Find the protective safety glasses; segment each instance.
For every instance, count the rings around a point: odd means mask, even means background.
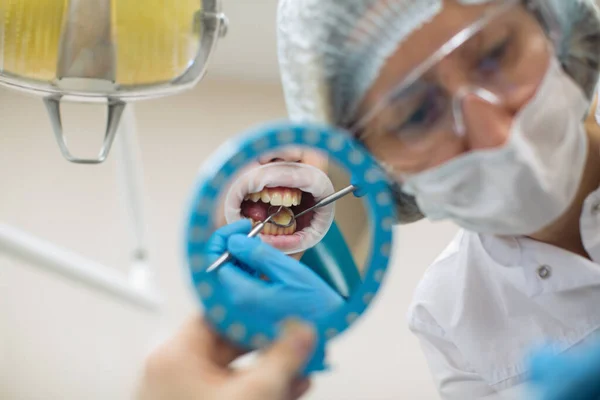
[[[393,89],[376,100],[351,129],[365,140],[391,136],[396,144],[404,145],[403,150],[426,145],[429,153],[443,151],[450,140],[457,140],[469,131],[469,119],[485,116],[476,115],[469,108],[473,101],[509,109],[515,112],[532,98],[545,75],[554,54],[552,43],[557,42],[561,35],[558,23],[542,1],[525,5],[519,0],[489,2],[484,6],[470,6],[474,16],[465,26],[457,28],[449,41],[443,42],[436,52],[401,77]],[[409,54],[418,57],[418,49]],[[431,36],[430,41],[435,42],[436,38]]]
[[[202,78],[218,38],[226,34],[227,22],[219,0],[4,0],[0,16],[0,83],[12,88],[43,96],[62,153],[68,160],[78,163],[100,163],[106,159],[113,141],[126,101],[163,96],[192,87]],[[108,105],[108,118],[103,146],[96,159],[83,159],[73,156],[68,150],[63,132],[60,114],[60,101],[102,102]]]

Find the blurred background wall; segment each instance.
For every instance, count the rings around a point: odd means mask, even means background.
[[[228,37],[220,43],[206,79],[194,90],[180,95],[136,104],[138,134],[144,166],[151,257],[166,303],[160,314],[147,313],[18,260],[0,254],[0,399],[33,400],[130,399],[142,361],[154,345],[176,330],[181,323],[199,310],[188,288],[182,267],[181,234],[189,195],[199,166],[225,139],[258,123],[286,116],[277,73],[274,27],[276,0],[258,0],[254,2],[224,2],[232,24]],[[125,270],[131,239],[116,180],[115,156],[102,166],[82,166],[66,163],[58,151],[42,101],[0,89],[0,221],[11,224],[98,261]],[[330,358],[333,371],[317,378],[308,400],[360,400],[437,399],[417,342],[406,329],[405,315],[412,293],[422,273],[453,236],[455,229],[452,225],[423,223],[397,229],[394,264],[376,303],[350,331],[332,344]],[[68,106],[65,111],[67,130],[82,133],[71,140],[78,150],[89,153],[99,144],[104,115],[94,107]],[[358,238],[356,246],[365,246]]]

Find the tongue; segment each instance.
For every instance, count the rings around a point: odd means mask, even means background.
[[[244,201],[241,206],[241,213],[246,217],[251,218],[256,221],[264,221],[267,217],[267,215],[269,204],[264,203],[260,202]]]

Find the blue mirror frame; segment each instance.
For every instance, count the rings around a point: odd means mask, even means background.
[[[237,344],[248,349],[259,349],[269,344],[277,335],[279,327],[266,325],[250,315],[236,309],[222,290],[215,274],[206,273],[205,269],[209,266],[206,243],[216,228],[214,214],[220,194],[238,170],[265,153],[290,145],[307,146],[321,151],[351,174],[354,184],[360,187],[370,223],[371,241],[372,245],[366,264],[363,282],[350,296],[344,306],[316,324],[317,334],[321,345],[345,331],[365,310],[375,297],[386,274],[392,248],[392,229],[397,220],[394,199],[390,191],[386,176],[369,153],[346,132],[327,126],[281,122],[259,127],[232,139],[219,148],[201,169],[193,192],[185,230],[185,254],[187,271],[197,298],[205,307],[205,316],[218,332]]]

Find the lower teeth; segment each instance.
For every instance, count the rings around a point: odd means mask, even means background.
[[[295,225],[294,217],[294,213],[288,208],[287,207],[283,207],[277,214],[273,216],[272,220],[274,224],[281,226],[290,226]]]
[[[268,223],[266,224],[261,233],[264,235],[271,235],[275,236],[282,235],[293,235],[296,231],[296,223],[294,222],[291,226],[287,227],[280,227],[274,224]],[[251,219],[253,227],[255,226],[260,222]]]

